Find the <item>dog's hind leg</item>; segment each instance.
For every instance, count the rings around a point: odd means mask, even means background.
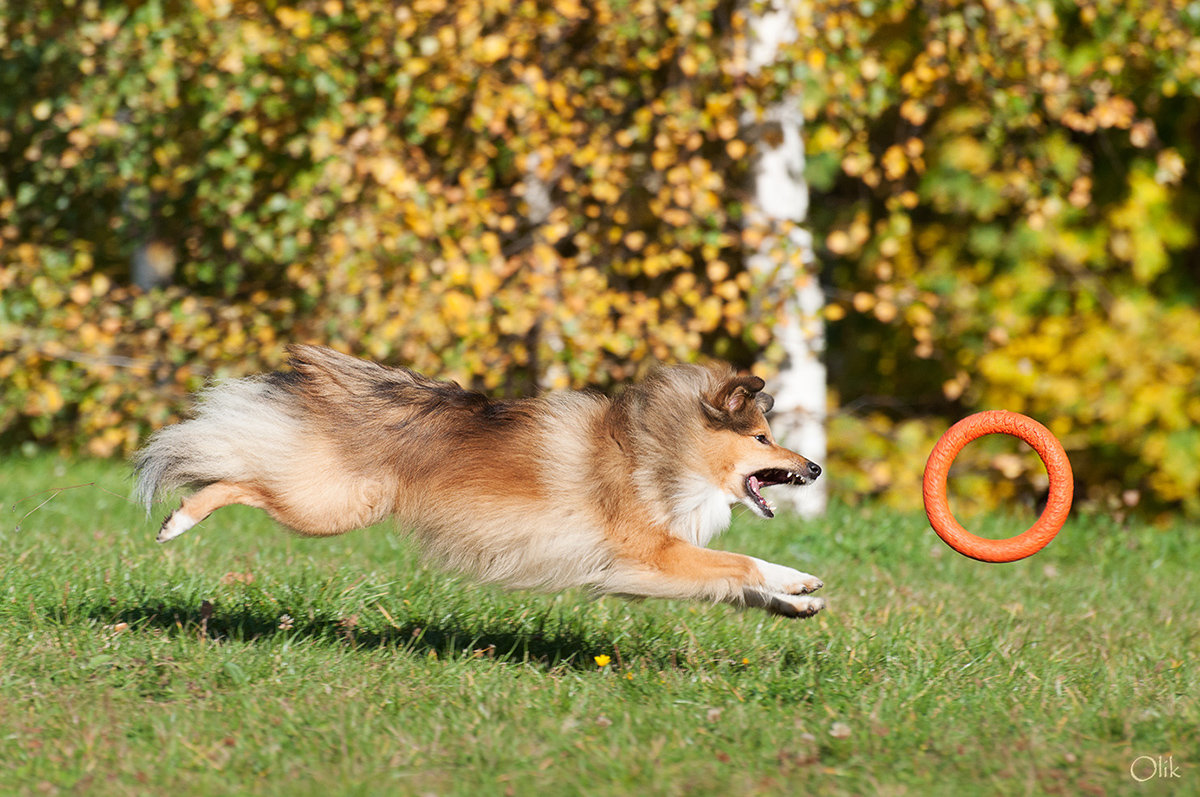
[[[266,496],[258,489],[249,485],[221,481],[210,484],[183,500],[180,507],[169,515],[164,521],[157,537],[158,543],[165,543],[184,533],[203,520],[216,509],[232,504],[241,504],[259,508],[267,508]]]

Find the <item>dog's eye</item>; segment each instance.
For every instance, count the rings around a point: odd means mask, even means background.
[[[765,434],[759,434],[754,436],[754,439],[760,443],[765,445],[769,445],[769,441]]]

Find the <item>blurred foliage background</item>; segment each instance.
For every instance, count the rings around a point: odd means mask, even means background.
[[[1200,6],[1197,1],[798,2],[799,31],[773,69],[746,74],[748,5],[715,0],[333,1],[291,3],[0,0],[0,450],[48,444],[104,456],[129,453],[149,430],[177,418],[204,380],[278,367],[286,341],[316,341],[509,396],[569,385],[608,386],[635,376],[649,361],[723,357],[768,375],[782,355],[770,339],[790,286],[745,268],[743,255],[764,235],[743,220],[754,148],[747,129],[784,91],[803,90],[818,265],[829,296],[830,467],[845,498],[873,495],[914,507],[925,456],[948,423],[976,409],[1007,408],[1039,417],[1065,442],[1085,497],[1111,510],[1200,511]],[[984,441],[963,452],[970,492],[997,503],[1046,484],[1035,455]]]

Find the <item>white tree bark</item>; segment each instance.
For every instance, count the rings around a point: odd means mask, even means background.
[[[786,446],[821,464],[826,456],[826,413],[827,409],[824,324],[821,313],[826,301],[815,270],[811,233],[800,227],[807,217],[809,196],[804,174],[803,115],[798,94],[790,93],[776,104],[766,108],[761,118],[745,120],[757,133],[752,137],[755,153],[752,200],[745,216],[746,225],[767,231],[756,250],[748,255],[749,268],[772,276],[772,282],[788,295],[780,320],[772,333],[784,350],[786,357],[772,386],[776,400],[771,424],[776,437]],[[776,62],[780,47],[796,39],[796,19],[790,0],[768,0],[763,7],[751,2],[745,6],[750,32],[746,68],[752,75]],[[828,481],[824,477],[811,486],[779,494],[774,500],[808,518],[824,514],[828,499]]]
[[[536,152],[529,155],[526,167],[525,197],[528,208],[528,216],[533,228],[534,253],[534,268],[545,275],[547,284],[555,286],[547,300],[550,306],[557,306],[561,300],[561,292],[558,288],[557,263],[546,259],[542,254],[550,250],[542,231],[553,210],[550,183],[539,174],[543,158]],[[539,390],[545,392],[566,387],[569,381],[567,370],[559,358],[565,345],[556,321],[543,312],[539,318],[532,343],[535,349],[532,353],[538,369],[535,376]]]

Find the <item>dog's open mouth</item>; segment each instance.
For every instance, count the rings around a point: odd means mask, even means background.
[[[783,484],[803,485],[809,483],[809,479],[798,472],[789,471],[781,469],[764,469],[747,476],[744,483],[747,494],[753,504],[765,518],[774,518],[775,507],[761,495],[761,489],[768,486]]]

